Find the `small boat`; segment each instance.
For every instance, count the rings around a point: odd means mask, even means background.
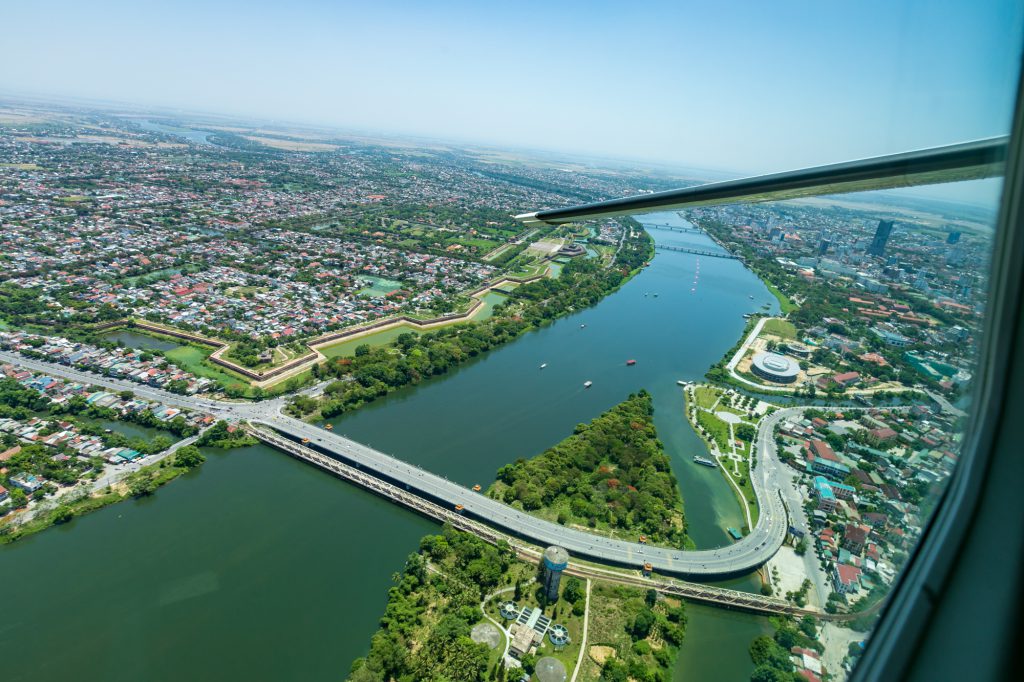
[[[754,300],[754,296],[753,295],[749,295],[749,299],[752,300]]]
[[[592,386],[593,382],[589,380],[583,383],[584,388],[589,388]]]
[[[540,365],[540,369],[543,369],[547,367],[547,363],[544,363]]]
[[[741,540],[743,536],[739,531],[734,528],[729,527],[727,530],[730,536],[735,540]]]
[[[634,359],[630,359],[626,361],[626,365],[628,366],[632,366],[636,364],[636,360]]]
[[[699,456],[694,456],[693,461],[696,463],[713,468],[717,468],[717,463],[711,459]]]
[[[581,324],[580,327],[581,329],[586,327],[586,324],[584,323],[585,324]]]
[[[657,293],[656,293],[652,296],[657,297],[660,295]]]
[[[333,424],[328,423],[323,428],[329,431],[333,430]]]
[[[677,385],[681,386],[685,386],[684,387],[688,385],[688,382],[684,380],[677,380]]]
[[[473,486],[472,489],[475,492],[480,492],[481,490],[481,485],[477,484]]]

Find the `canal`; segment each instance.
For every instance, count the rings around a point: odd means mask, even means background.
[[[114,680],[203,678],[337,680],[366,649],[383,609],[390,580],[423,535],[437,528],[427,521],[263,446],[211,454],[206,465],[147,500],[119,504],[0,550],[0,584],[5,585],[5,617],[0,625],[0,655],[9,680],[75,678]],[[580,311],[441,377],[335,420],[336,430],[468,485],[489,483],[502,464],[539,453],[636,390],[646,388],[654,397],[656,425],[679,478],[691,537],[700,549],[728,543],[725,527],[741,525],[738,503],[719,472],[691,462],[704,448],[685,421],[679,380],[696,380],[738,340],[744,325],[742,314],[778,304],[761,283],[737,261],[660,251],[650,267],[594,308]],[[768,626],[763,618],[691,604],[687,637],[680,654],[677,679],[745,680],[750,674],[748,642]],[[704,236],[655,230],[652,234],[662,244],[709,246]],[[723,583],[741,589],[757,589],[755,577]],[[657,220],[685,224],[672,213]]]

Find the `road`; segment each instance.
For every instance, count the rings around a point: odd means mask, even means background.
[[[245,420],[270,427],[298,441],[308,439],[309,444],[323,452],[452,507],[462,505],[464,514],[542,545],[560,545],[574,555],[625,566],[639,567],[649,562],[658,572],[707,579],[743,574],[758,568],[774,555],[786,537],[789,521],[779,490],[773,433],[774,426],[788,410],[778,412],[761,422],[757,439],[761,462],[751,481],[761,512],[757,526],[740,541],[717,549],[685,551],[608,538],[563,526],[533,516],[473,491],[462,485],[344,437],[282,414],[283,399],[252,403],[217,401],[201,396],[183,396],[128,381],[106,377],[43,361],[26,359],[14,353],[0,352],[0,360],[52,375],[117,391],[130,390],[140,397],[187,409],[209,413],[223,419]]]

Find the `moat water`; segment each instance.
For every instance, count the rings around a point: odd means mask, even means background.
[[[367,647],[384,607],[391,578],[424,535],[438,530],[435,524],[268,448],[261,446],[226,452],[210,452],[207,464],[144,501],[122,503],[0,549],[0,584],[4,585],[4,618],[0,620],[0,652],[7,680],[341,679]],[[744,325],[742,314],[778,304],[757,278],[737,261],[666,251],[629,283],[596,306],[574,314],[443,376],[333,421],[337,431],[469,485],[491,483],[498,468],[519,457],[533,456],[570,434],[577,423],[588,421],[642,387],[654,395],[656,425],[679,478],[691,537],[701,549],[729,543],[725,528],[742,526],[739,504],[719,472],[691,462],[704,448],[685,421],[680,380],[696,380],[738,340]],[[764,618],[690,604],[688,630],[676,670],[676,679],[746,680],[752,668],[747,652],[751,639],[768,628]],[[659,244],[709,247],[704,235],[651,231]],[[751,576],[722,583],[740,589],[756,590],[757,579]],[[661,214],[655,221],[686,224],[673,214]]]

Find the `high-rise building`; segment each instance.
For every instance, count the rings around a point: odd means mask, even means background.
[[[818,255],[822,256],[826,254],[831,244],[830,240],[824,239],[819,243],[818,251]]]
[[[959,243],[962,232],[958,231],[951,231],[947,238],[947,244],[953,245]]]
[[[558,546],[550,546],[545,550],[543,555],[544,573],[544,581],[545,593],[550,603],[558,600],[560,578],[562,573],[568,565],[569,556],[567,550]]]
[[[893,227],[893,221],[881,220],[876,229],[874,237],[866,252],[869,255],[881,256],[884,255],[885,249]]]

